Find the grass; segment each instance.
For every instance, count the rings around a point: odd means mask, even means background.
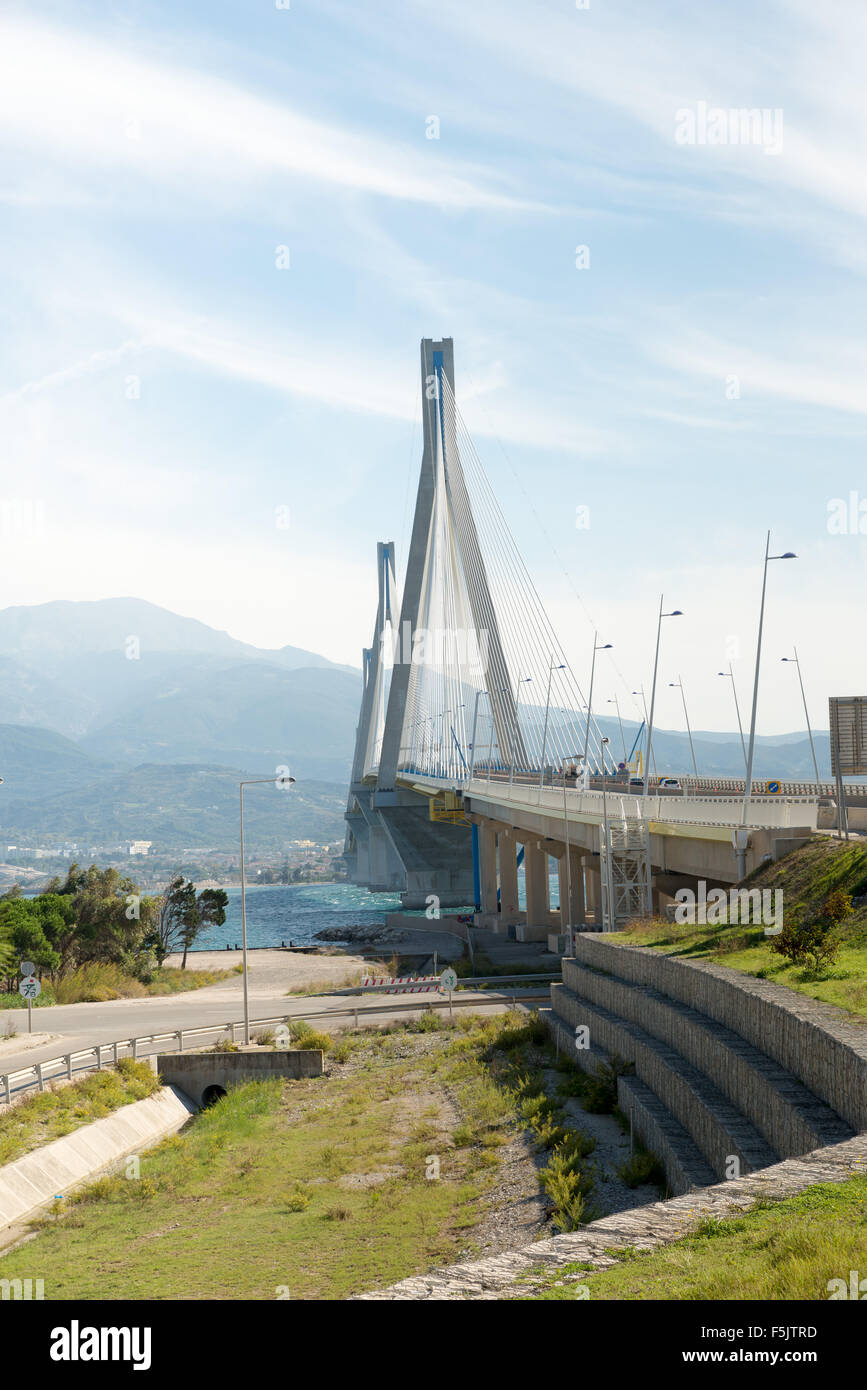
[[[351,1036],[351,1065],[332,1068],[329,1076],[286,1082],[275,1080],[241,1086],[141,1159],[141,1179],[105,1178],[37,1225],[37,1238],[2,1259],[3,1277],[39,1267],[48,1299],[338,1299],[474,1253],[473,1231],[484,1215],[500,1170],[499,1148],[523,1123],[510,1081],[538,1051],[539,1021],[515,1014],[477,1020],[463,1015],[452,1026],[445,1019]]]
[[[543,1300],[572,1300],[584,1297],[579,1286],[589,1288],[590,1300],[707,1300],[818,1301],[830,1298],[829,1282],[837,1278],[848,1282],[851,1269],[867,1274],[867,1176],[858,1175],[842,1183],[817,1185],[797,1196],[780,1201],[760,1204],[742,1215],[726,1219],[706,1219],[691,1236],[644,1254],[630,1249],[609,1251],[619,1262],[607,1270],[592,1272],[582,1265],[532,1277],[536,1286],[529,1298]]]
[[[58,982],[54,988],[55,1003],[70,1004],[85,1002],[105,1002],[112,999],[171,995],[211,985],[240,972],[240,965],[228,970],[183,970],[177,967],[164,967],[156,971],[151,983],[145,984],[128,975],[118,965],[93,963],[81,967]]]
[[[863,1021],[867,1015],[867,943],[857,945],[848,940],[842,947],[835,962],[824,971],[817,975],[800,966],[791,965],[771,951],[762,927],[681,925],[651,918],[616,935],[616,943],[647,946],[675,956],[696,960],[707,960],[786,987],[820,1001],[840,1007]]]
[[[656,918],[630,924],[626,930],[609,939],[618,944],[642,945],[688,959],[709,960],[786,987],[820,1001],[840,1007],[862,1021],[867,1015],[867,903],[856,907],[842,929],[843,943],[834,963],[817,973],[791,964],[773,951],[761,925],[741,924],[680,924]],[[867,893],[867,848],[821,836],[773,863],[760,867],[745,879],[741,887],[783,891],[783,916],[793,913],[819,916],[829,894],[839,887],[854,897]]]
[[[147,1063],[122,1058],[115,1069],[96,1072],[77,1082],[45,1091],[13,1105],[0,1115],[0,1165],[8,1163],[45,1144],[108,1114],[124,1105],[145,1098],[160,1088],[160,1082]]]
[[[450,962],[459,979],[486,976],[516,976],[537,974],[545,972],[545,967],[533,962],[494,962],[484,951],[476,950],[472,964],[468,955]],[[556,974],[560,965],[555,961],[548,969],[550,973]],[[479,985],[480,990],[486,989],[486,985]]]
[[[90,1002],[105,1002],[116,999],[171,995],[208,986],[241,972],[242,967],[238,965],[229,970],[200,970],[165,967],[156,971],[152,980],[146,984],[126,973],[117,964],[93,962],[80,967],[55,983],[44,980],[41,995],[33,1002],[34,1008]],[[16,992],[0,994],[0,1009],[26,1008],[27,1001]]]

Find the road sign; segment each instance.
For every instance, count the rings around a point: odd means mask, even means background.
[[[861,776],[867,774],[867,696],[857,697],[829,697],[829,706],[831,741],[832,772],[836,777],[838,769],[841,776]]]
[[[440,974],[440,984],[442,989],[449,993],[456,989],[458,980],[455,970],[449,966]]]
[[[619,772],[623,772],[627,770],[627,765],[625,761],[620,761],[617,765]]]
[[[41,992],[41,982],[34,976],[30,975],[22,979],[19,985],[19,992],[26,1000],[32,1000],[38,997]]]
[[[24,976],[32,976],[35,974],[36,966],[32,961],[26,960],[20,961],[20,973]]]
[[[776,780],[771,780],[766,783],[766,793],[772,795],[781,794],[781,783]]]

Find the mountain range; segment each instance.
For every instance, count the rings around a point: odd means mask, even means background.
[[[138,598],[119,598],[87,602],[60,601],[0,611],[0,832],[9,844],[66,840],[97,843],[149,838],[158,847],[196,846],[233,849],[237,836],[237,783],[242,775],[266,775],[288,763],[299,783],[282,795],[277,822],[263,798],[249,797],[250,813],[263,834],[339,841],[361,693],[361,672],[295,646],[263,650]],[[799,778],[813,775],[809,744],[805,732],[757,739],[755,776]],[[742,776],[740,735],[697,731],[692,738],[701,775]],[[691,771],[689,744],[684,733],[659,729],[653,738],[659,768],[682,773]],[[821,775],[830,777],[829,734],[815,734]],[[617,719],[599,719],[613,750],[623,751]],[[624,719],[623,734],[629,748],[639,726]]]

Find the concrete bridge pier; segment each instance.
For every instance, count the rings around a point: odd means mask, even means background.
[[[429,797],[407,789],[400,788],[391,791],[375,790],[372,799],[374,813],[378,815],[394,855],[405,871],[400,887],[403,907],[423,908],[429,905],[429,899],[436,898],[440,908],[467,907],[474,903],[474,887],[471,843],[469,825],[431,820]]]
[[[602,926],[603,922],[602,911],[602,894],[601,871],[598,857],[587,855],[584,860],[584,877],[587,923],[593,925]]]
[[[524,857],[526,900],[526,922],[517,927],[517,938],[521,941],[546,940],[551,928],[548,888],[548,864],[547,847],[543,849],[538,840],[528,838],[524,843]]]
[[[497,833],[495,823],[490,821],[479,821],[478,827],[479,868],[480,882],[480,909],[483,914],[496,918],[498,911],[497,861]]]
[[[578,929],[583,929],[585,923],[584,864],[582,851],[570,844],[568,862],[564,844],[562,853],[558,858],[559,894],[560,900],[559,931],[564,933],[570,924]],[[571,903],[568,897],[571,888]]]
[[[378,814],[372,807],[372,788],[360,787],[355,792],[355,799],[359,809],[359,817],[352,816],[351,827],[356,841],[358,871],[356,881],[368,887],[370,892],[398,892],[406,888],[406,873],[402,862],[388,838]]]
[[[519,906],[517,854],[517,839],[510,827],[500,825],[497,838],[498,842],[500,885],[500,914],[503,930],[507,930],[509,926],[516,925],[524,919]]]

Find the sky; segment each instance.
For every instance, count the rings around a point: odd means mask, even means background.
[[[684,616],[664,626],[656,722],[681,727],[680,676],[694,729],[734,729],[729,660],[744,709],[751,696],[764,541],[799,558],[770,566],[757,730],[771,734],[805,727],[795,667],[780,660],[797,646],[814,726],[827,727],[827,696],[864,694],[863,611],[867,509],[865,466],[867,271],[867,8],[845,0],[690,3],[538,0],[241,1],[5,4],[0,21],[0,524],[7,605],[137,595],[267,648],[292,643],[357,666],[372,636],[377,540],[395,540],[399,573],[406,556],[420,456],[419,339],[453,337],[457,401],[520,549],[579,676],[588,671],[595,630],[613,648],[598,658],[594,701],[618,696],[624,716],[640,709],[632,691],[650,685],[659,598]]]

